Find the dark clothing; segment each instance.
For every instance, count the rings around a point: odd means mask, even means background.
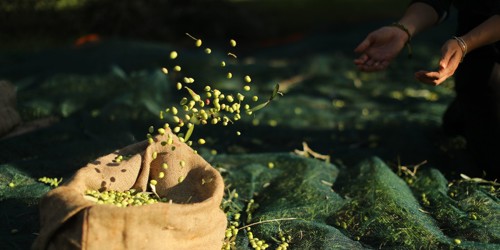
[[[445,19],[449,12],[450,7],[452,4],[456,7],[458,11],[471,13],[475,15],[480,15],[486,17],[490,17],[496,14],[500,14],[500,1],[496,0],[481,0],[477,1],[463,0],[413,0],[412,3],[416,2],[420,2],[425,3],[433,7],[437,14],[438,14],[441,21]]]
[[[439,23],[446,19],[449,15],[451,4],[458,10],[458,26],[456,34],[458,36],[463,35],[471,30],[489,18],[494,15],[500,15],[500,0],[481,0],[477,1],[463,0],[412,0],[411,3],[418,2],[425,3],[431,6],[435,10],[439,17]],[[500,41],[492,45],[494,48],[494,54],[496,58],[496,62],[500,63]]]
[[[456,95],[455,99],[448,109],[443,118],[443,128],[449,132],[455,130],[466,138],[468,149],[477,163],[479,168],[487,172],[487,177],[492,178],[499,178],[500,165],[500,64],[496,63],[493,56],[492,46],[486,46],[469,53],[455,72],[455,87]]]
[[[500,177],[500,67],[500,41],[477,49],[467,54],[454,74],[456,97],[450,105],[443,118],[443,129],[450,134],[461,134],[466,138],[468,149],[477,163],[480,170],[484,170],[491,179]],[[462,36],[489,18],[494,15],[500,15],[500,1],[494,0],[469,1],[465,0],[457,1],[435,0],[417,0],[411,2],[423,2],[433,7],[442,22],[448,15],[452,3],[458,11],[458,25],[456,35]]]

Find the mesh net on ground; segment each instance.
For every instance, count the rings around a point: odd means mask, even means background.
[[[312,69],[302,69],[291,60],[288,67],[271,70],[286,72],[295,69],[311,77],[296,85],[290,84],[285,97],[256,113],[252,120],[243,120],[242,124],[248,128],[238,140],[230,137],[235,132],[224,128],[203,136],[218,150],[230,153],[212,158],[209,147],[200,149],[202,156],[223,174],[227,188],[222,207],[227,213],[229,225],[238,220],[234,235],[225,239],[241,249],[249,249],[255,244],[267,245],[272,248],[288,245],[289,249],[439,248],[498,249],[498,221],[499,216],[497,184],[474,178],[449,182],[440,172],[426,165],[414,175],[404,172],[397,176],[397,167],[389,167],[379,159],[367,157],[375,154],[385,161],[397,153],[406,161],[429,159],[433,167],[443,168],[426,153],[436,153],[434,132],[439,125],[440,115],[451,95],[447,88],[421,89],[387,74],[371,79],[351,71],[351,58],[337,53],[333,55],[317,55],[307,59]],[[31,245],[40,229],[38,207],[39,199],[52,188],[38,181],[42,176],[69,178],[83,166],[105,154],[143,140],[146,128],[156,122],[156,110],[177,100],[171,93],[172,85],[158,69],[128,73],[115,66],[110,73],[81,76],[77,73],[56,73],[48,66],[36,76],[14,81],[18,89],[18,110],[25,122],[55,115],[61,119],[49,127],[34,132],[0,140],[0,219],[0,245],[10,249],[26,249]],[[93,55],[120,53],[126,48],[137,62],[137,55],[163,57],[171,50],[158,46],[114,42],[94,47]],[[285,153],[251,154],[247,152],[289,152],[305,140],[320,152],[329,152],[335,161],[334,165]],[[33,64],[18,67],[18,74],[24,74],[27,68],[41,71],[40,60],[33,60]],[[64,68],[62,56],[51,53],[47,58],[60,58],[58,67]],[[262,78],[273,74],[256,67]],[[231,80],[224,80],[220,85],[231,89]],[[294,54],[299,47],[290,48],[286,53]],[[92,71],[88,64],[76,68]],[[355,159],[339,164],[338,159]],[[272,126],[265,122],[270,119],[276,119]],[[230,195],[233,190],[239,194],[238,198]],[[194,134],[208,132],[200,128]],[[90,64],[103,62],[94,58]],[[310,48],[311,44],[302,44],[303,48]],[[333,42],[336,38],[320,40]],[[346,72],[340,75],[332,70]],[[79,52],[88,55],[90,51]]]

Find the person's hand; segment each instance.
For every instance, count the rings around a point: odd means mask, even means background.
[[[416,79],[424,83],[429,84],[436,86],[440,84],[448,78],[453,75],[461,61],[463,52],[460,46],[456,40],[450,38],[443,46],[441,50],[442,54],[441,58],[439,62],[439,69],[436,71],[426,71],[422,70],[415,73]]]
[[[356,47],[354,51],[361,54],[354,62],[360,71],[377,71],[385,69],[389,64],[397,55],[405,45],[408,38],[408,35],[402,30],[396,27],[389,26],[383,27],[371,33]]]

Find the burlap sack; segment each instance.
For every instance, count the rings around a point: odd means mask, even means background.
[[[16,91],[13,85],[6,81],[0,81],[0,137],[1,137],[13,129],[13,128],[21,123],[21,119],[16,109]]]
[[[146,142],[141,142],[100,158],[81,169],[65,184],[51,191],[44,196],[40,203],[41,231],[33,245],[32,249],[135,249],[221,249],[227,222],[226,216],[220,208],[224,189],[224,184],[221,176],[212,166],[168,130],[165,135],[155,137],[155,143],[150,145]],[[107,190],[125,191],[132,188],[143,191],[149,190],[148,186],[151,179],[157,179],[156,191],[161,198],[165,197],[171,201],[142,206],[118,207],[111,205],[101,205],[84,198],[84,192],[89,189],[102,191]],[[118,154],[131,156],[119,164],[113,161]],[[167,142],[167,133],[174,138],[173,144],[163,146],[162,142]],[[165,171],[165,178],[158,179],[159,171]],[[164,162],[170,167],[166,170],[161,167]],[[158,152],[156,159],[152,158],[153,152]],[[185,162],[184,168],[180,165],[181,160]]]

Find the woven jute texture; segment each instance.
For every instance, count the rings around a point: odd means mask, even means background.
[[[220,208],[224,190],[224,184],[221,175],[189,146],[180,140],[168,129],[165,134],[154,137],[154,143],[140,142],[99,158],[77,171],[74,176],[63,185],[48,192],[42,199],[40,203],[41,232],[31,248],[36,249],[212,249],[221,249],[227,222],[226,216]],[[84,191],[89,190],[107,190],[124,191],[132,189],[140,191],[150,191],[149,181],[153,179],[157,180],[156,189],[157,194],[168,201],[149,205],[122,207],[98,204],[85,198]],[[119,155],[126,156],[126,160],[116,163],[115,158]],[[166,174],[163,178],[158,178],[160,170]],[[167,169],[163,168],[163,163],[169,164]],[[173,143],[169,144],[169,137]]]

